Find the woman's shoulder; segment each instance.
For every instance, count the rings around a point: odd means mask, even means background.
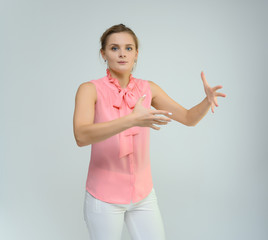
[[[143,78],[134,77],[135,81],[138,82],[148,84],[152,85],[150,84],[154,84],[154,82],[150,80]]]
[[[78,88],[77,92],[81,93],[94,94],[96,93],[96,87],[94,83],[90,81],[86,81],[88,82],[84,82],[79,85]]]
[[[148,84],[149,83],[152,95],[152,98],[154,98],[161,89],[159,85],[158,85],[154,82],[150,80],[148,80]]]
[[[151,82],[150,81],[146,79],[138,78],[134,77],[134,79],[137,84],[143,85],[147,85]]]
[[[76,101],[84,102],[88,102],[89,99],[92,99],[95,103],[97,99],[97,93],[96,88],[94,84],[90,82],[82,82],[78,87],[76,94]]]

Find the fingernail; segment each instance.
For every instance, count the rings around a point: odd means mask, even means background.
[[[172,115],[172,113],[170,112],[167,114]]]

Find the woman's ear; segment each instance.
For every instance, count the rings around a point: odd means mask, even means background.
[[[106,60],[105,56],[105,52],[101,49],[100,50],[101,54],[104,60]]]
[[[138,58],[138,54],[139,52],[137,48],[135,60],[136,62]]]

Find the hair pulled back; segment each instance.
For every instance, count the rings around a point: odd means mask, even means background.
[[[112,33],[126,32],[132,35],[135,45],[137,51],[139,46],[139,44],[138,39],[135,34],[131,29],[127,27],[123,24],[117,24],[119,25],[114,25],[106,30],[102,35],[100,39],[101,47],[101,49],[99,50],[105,51],[106,46],[109,35],[114,34]]]

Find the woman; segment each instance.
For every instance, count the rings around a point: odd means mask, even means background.
[[[200,104],[188,110],[181,106],[167,95],[158,85],[151,81],[134,78],[131,73],[138,57],[138,40],[134,32],[123,24],[119,24],[111,27],[104,32],[101,38],[101,46],[100,53],[107,64],[106,75],[102,78],[83,83],[79,87],[76,94],[74,117],[74,133],[77,145],[81,147],[92,144],[90,162],[88,172],[84,205],[84,217],[92,240],[120,240],[124,221],[132,238],[136,240],[165,240],[164,226],[158,204],[155,190],[153,186],[150,163],[149,151],[150,129],[159,130],[159,125],[165,125],[174,120],[188,126],[194,126],[203,118],[210,108],[214,111],[214,106],[218,106],[216,97],[225,97],[226,94],[215,92],[223,86],[210,87],[207,82],[202,71],[201,76],[207,97]]]

